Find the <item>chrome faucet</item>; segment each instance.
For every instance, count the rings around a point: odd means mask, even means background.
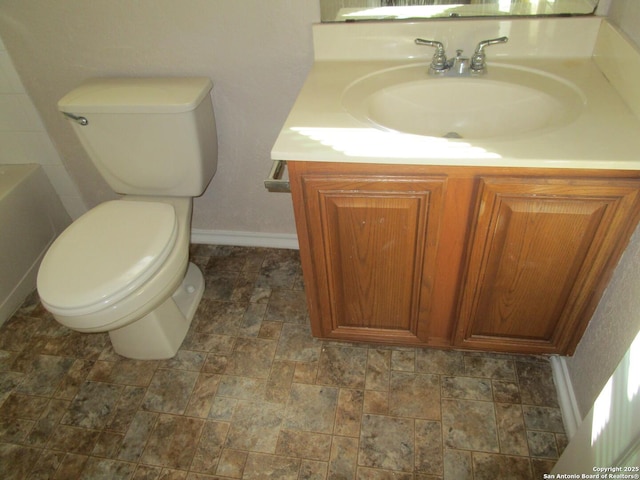
[[[466,57],[462,57],[463,50],[459,49],[456,52],[456,56],[451,63],[449,74],[453,76],[465,76],[469,74],[470,64],[470,59]]]
[[[479,42],[473,55],[472,58],[462,57],[462,50],[457,50],[455,59],[447,59],[444,46],[441,42],[416,38],[414,42],[418,45],[422,45],[435,47],[435,51],[428,71],[429,75],[456,76],[461,76],[480,75],[485,74],[487,70],[486,63],[486,57],[484,50],[487,46],[499,43],[507,43],[508,37],[504,36],[498,38],[486,40]]]

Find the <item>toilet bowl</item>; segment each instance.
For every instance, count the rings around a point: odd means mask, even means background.
[[[203,275],[195,265],[188,262],[193,197],[202,195],[215,173],[217,165],[217,134],[210,93],[213,84],[207,77],[169,77],[165,78],[104,78],[88,80],[64,96],[57,105],[84,147],[90,159],[113,190],[124,196],[119,200],[104,202],[83,215],[64,231],[45,254],[38,273],[37,286],[42,304],[59,323],[79,332],[108,332],[115,352],[126,357],[137,359],[163,359],[175,356],[186,334],[204,290]]]
[[[38,289],[43,304],[61,324],[80,332],[109,332],[114,350],[120,355],[138,359],[160,359],[174,356],[183,340],[204,290],[203,276],[196,266],[188,263],[191,207],[191,198],[126,197],[121,200],[106,202],[92,209],[73,223],[51,246],[41,265],[38,276]]]

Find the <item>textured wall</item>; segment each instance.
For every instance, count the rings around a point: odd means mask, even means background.
[[[633,236],[593,317],[573,357],[567,357],[567,365],[578,404],[582,415],[586,415],[600,392],[640,329],[640,227]]]
[[[319,19],[318,0],[140,0],[133,2],[129,0],[2,0],[0,7],[0,34],[27,91],[34,103],[68,171],[77,184],[86,203],[91,207],[114,196],[90,162],[69,126],[56,109],[57,100],[84,79],[95,76],[208,75],[215,83],[213,97],[219,131],[219,165],[217,174],[204,196],[196,200],[193,226],[197,229],[287,233],[295,232],[290,196],[266,193],[261,182],[270,169],[270,149],[313,61],[311,24]]]
[[[640,46],[640,3],[636,0],[611,0],[608,15],[610,21],[620,27],[636,44]]]

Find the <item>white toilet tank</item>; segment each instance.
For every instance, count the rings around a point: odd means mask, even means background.
[[[198,196],[202,194],[216,171],[217,163],[217,137],[215,120],[210,95],[213,83],[206,77],[176,77],[172,78],[100,78],[87,81],[63,97],[58,103],[59,108],[72,122],[73,128],[99,171],[114,191],[123,194],[163,196]]]

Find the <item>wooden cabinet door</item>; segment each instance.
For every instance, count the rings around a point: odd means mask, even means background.
[[[476,225],[473,233],[459,312],[456,342],[457,346],[503,351],[571,354],[584,330],[637,221],[640,184],[637,180],[554,178],[483,177],[481,181],[476,212]]]
[[[438,235],[446,176],[385,176],[349,174],[311,175],[302,176],[300,186],[303,197],[305,225],[298,225],[298,231],[305,230],[301,243],[301,253],[308,248],[312,272],[305,272],[305,282],[311,302],[311,321],[314,335],[324,338],[389,343],[424,344],[429,332],[420,316],[429,310],[423,303],[431,301]]]

